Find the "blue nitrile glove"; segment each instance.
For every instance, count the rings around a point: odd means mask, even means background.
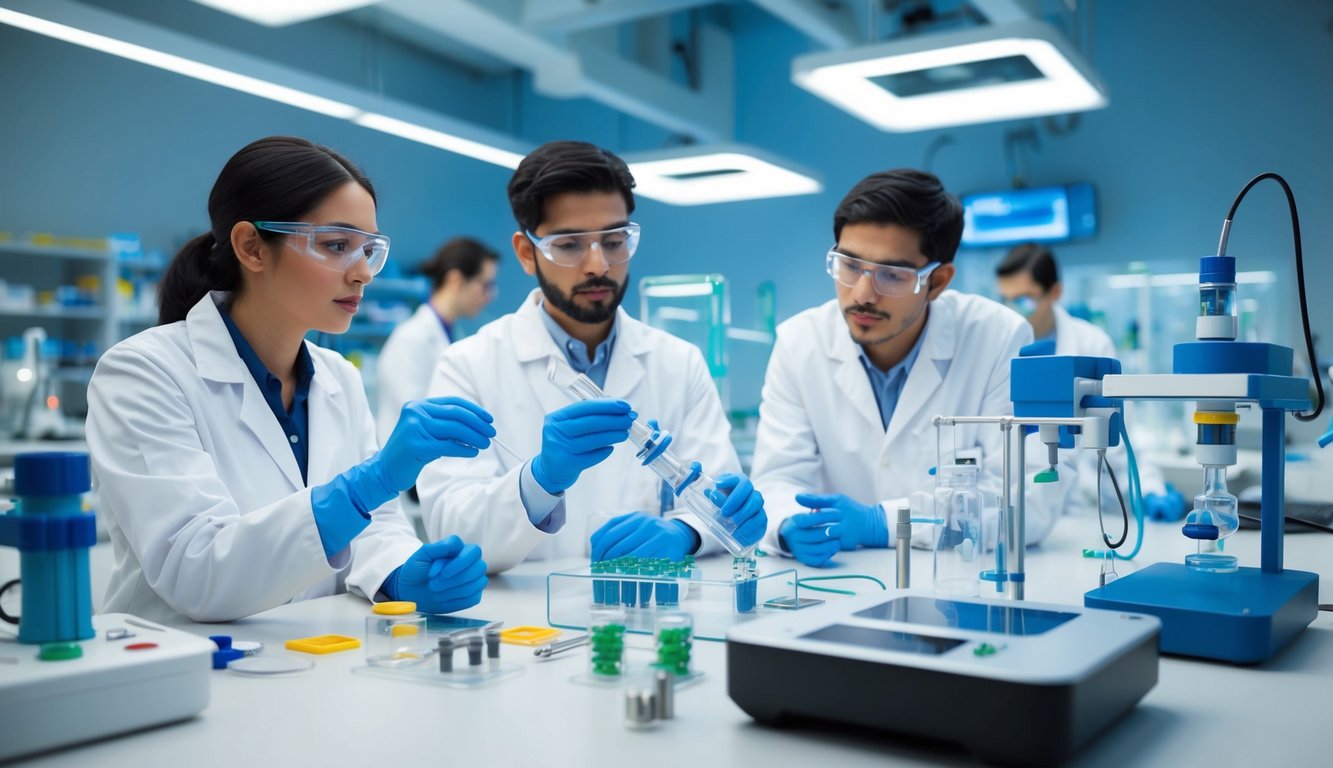
[[[888,547],[888,531],[886,515],[878,504],[871,506],[861,504],[843,494],[822,494],[802,493],[795,496],[796,503],[816,511],[833,511],[839,515],[831,521],[832,526],[827,535],[840,541],[841,549],[845,551],[854,550],[860,546],[875,547]]]
[[[577,402],[547,414],[543,423],[541,452],[531,460],[531,471],[538,484],[550,494],[559,494],[572,486],[582,472],[605,460],[612,453],[612,446],[626,440],[634,417],[629,404],[621,400],[597,399]]]
[[[471,458],[488,446],[495,433],[490,413],[473,403],[458,397],[437,397],[408,402],[402,408],[398,422],[382,449],[364,461],[312,490],[312,509],[326,555],[332,557],[343,550],[368,524],[372,511],[414,485],[424,465],[444,456]]]
[[[1184,517],[1190,507],[1181,493],[1172,485],[1168,483],[1164,494],[1149,493],[1143,497],[1145,516],[1149,519],[1158,521],[1171,522],[1177,521]]]
[[[595,562],[630,555],[642,557],[663,558],[679,561],[699,548],[699,536],[691,527],[678,519],[655,517],[642,512],[632,512],[610,519],[591,535],[591,560]]]
[[[481,558],[481,550],[477,545],[465,544],[455,535],[445,539],[422,546],[386,579],[380,590],[393,599],[416,602],[419,611],[427,613],[445,613],[461,610],[477,604],[488,581],[486,574],[487,565]]]
[[[723,517],[731,519],[736,526],[732,534],[740,544],[747,547],[757,544],[763,536],[767,527],[767,521],[762,494],[755,489],[750,479],[743,475],[727,473],[722,475],[717,479],[715,489],[710,496],[718,504],[717,493],[725,493],[725,498],[720,501],[720,513]]]
[[[841,549],[841,540],[829,536],[830,525],[840,519],[841,514],[833,510],[815,512],[797,513],[783,521],[779,529],[779,538],[781,546],[801,563],[813,567],[825,567]]]

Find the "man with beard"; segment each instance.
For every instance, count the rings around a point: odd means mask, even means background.
[[[835,284],[836,299],[799,314],[780,325],[764,384],[753,471],[771,511],[767,545],[814,567],[827,566],[838,551],[895,545],[889,518],[914,492],[932,489],[937,434],[930,422],[935,415],[999,415],[1011,413],[1009,362],[1033,338],[1031,327],[1013,312],[988,299],[946,290],[956,271],[953,262],[963,229],[962,208],[933,175],[910,169],[875,173],[858,183],[839,204],[834,216],[835,243],[823,260]],[[980,465],[981,490],[998,493],[1002,434],[996,425],[959,425],[943,434],[944,463],[970,460]],[[1028,496],[1027,529],[1029,544],[1042,539],[1054,522],[1059,493],[1042,487]],[[929,526],[913,533],[913,542],[931,543]],[[994,539],[994,513],[989,516],[989,539]]]
[[[626,440],[636,409],[673,433],[672,450],[717,478],[717,488],[725,498],[721,512],[737,524],[736,537],[748,545],[759,541],[767,527],[762,497],[743,474],[729,438],[730,427],[700,351],[688,343],[636,321],[619,308],[629,282],[629,261],[638,247],[640,227],[628,218],[634,209],[633,179],[624,161],[606,150],[581,142],[549,142],[522,160],[507,189],[518,228],[511,244],[522,269],[539,283],[518,309],[448,348],[439,360],[429,392],[467,395],[492,413],[498,436],[530,461],[490,450],[466,462],[436,461],[425,468],[417,483],[427,532],[446,530],[481,545],[492,573],[504,571],[526,559],[588,556],[598,561],[626,555],[678,559],[713,544],[696,521],[669,514],[669,495]],[[588,376],[613,399],[574,402],[547,380],[547,368],[553,358]]]

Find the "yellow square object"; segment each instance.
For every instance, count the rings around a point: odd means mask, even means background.
[[[527,646],[543,645],[561,634],[561,630],[547,627],[529,626],[519,626],[500,631],[501,641],[505,643]]]
[[[333,634],[289,640],[285,643],[285,649],[313,654],[327,654],[354,649],[361,647],[361,642],[356,638],[348,636]]]
[[[374,604],[372,607],[372,613],[379,615],[403,615],[415,613],[417,609],[416,603],[409,601],[387,601]]]

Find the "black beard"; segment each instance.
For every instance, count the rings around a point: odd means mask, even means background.
[[[623,299],[629,283],[628,273],[623,283],[618,283],[606,277],[594,277],[575,286],[567,296],[545,279],[540,268],[536,266],[536,277],[546,301],[574,321],[589,324],[600,324],[613,318]],[[608,301],[595,303],[590,307],[579,305],[573,300],[573,293],[593,288],[609,288],[613,293]]]

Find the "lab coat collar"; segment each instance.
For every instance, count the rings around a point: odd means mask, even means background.
[[[186,328],[200,376],[206,380],[239,386],[241,390],[240,420],[257,438],[296,491],[305,486],[300,470],[282,429],[239,355],[222,319],[220,307],[232,301],[230,292],[214,291],[200,300],[187,314]],[[339,436],[323,434],[332,425],[347,425],[346,409],[341,397],[342,387],[326,362],[306,343],[314,368],[309,404],[308,478],[323,478],[328,471],[333,442]]]
[[[608,370],[605,391],[612,396],[626,397],[644,376],[644,366],[640,358],[651,350],[651,344],[646,327],[628,315],[622,307],[617,309],[617,336]],[[517,359],[521,364],[539,360],[544,361],[554,356],[563,361],[564,355],[546,328],[539,313],[546,311],[541,307],[542,297],[541,289],[534,289],[515,313],[511,337]]]
[[[931,303],[917,360],[910,370],[886,432],[886,442],[891,442],[922,407],[941,383],[949,368],[955,352],[956,328],[955,296],[953,291],[945,291]],[[883,429],[882,421],[868,377],[860,360],[861,349],[851,336],[840,306],[836,299],[826,304],[826,354],[838,363],[835,380],[846,397],[867,422]]]

